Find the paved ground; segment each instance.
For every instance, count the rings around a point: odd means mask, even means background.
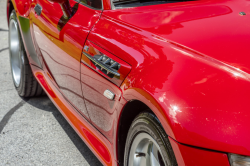
[[[14,88],[12,81],[9,62],[8,41],[8,35],[6,17],[6,4],[5,0],[0,0],[0,166],[5,165],[16,165],[20,166],[27,165],[40,165],[59,166],[92,165],[96,166],[101,165],[99,161],[83,142],[48,98],[48,97],[33,98],[26,100],[20,98]]]

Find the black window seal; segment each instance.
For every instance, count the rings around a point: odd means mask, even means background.
[[[84,3],[80,2],[80,0],[73,0],[76,2],[89,8],[95,10],[103,11],[104,10],[103,7],[103,0],[101,0],[102,4],[102,8],[100,9],[95,8],[88,5]]]

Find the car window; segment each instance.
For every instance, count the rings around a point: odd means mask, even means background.
[[[75,0],[78,2],[84,5],[86,5],[92,8],[98,9],[102,9],[102,0]]]

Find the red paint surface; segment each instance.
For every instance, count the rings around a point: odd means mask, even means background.
[[[101,18],[92,31],[88,39],[130,64],[132,68],[122,87],[124,98],[128,100],[140,100],[151,108],[160,120],[168,134],[179,142],[199,147],[227,152],[250,155],[250,149],[248,129],[250,116],[248,100],[250,92],[248,68],[250,68],[247,54],[250,50],[247,45],[250,35],[247,20],[250,15],[240,16],[239,11],[248,11],[249,1],[242,0],[238,1],[211,1],[204,0],[191,2],[140,7],[135,8],[104,11]],[[193,14],[194,11],[202,14]],[[239,24],[234,24],[234,20]]]
[[[37,73],[37,75],[36,76],[39,81],[43,86],[43,87],[49,95],[50,97],[55,98],[56,98],[56,96],[52,89],[51,88],[46,81],[43,75],[41,74],[43,73]]]
[[[97,131],[93,128],[91,124],[76,111],[64,98],[54,85],[49,81],[48,77],[44,74],[42,70],[34,66],[31,66],[35,76],[52,101],[57,107],[61,112],[66,119],[73,127],[85,142],[88,146],[95,154],[104,165],[114,165],[116,164],[114,158],[111,156],[110,151],[112,151],[112,145]]]
[[[12,2],[15,6],[14,8],[15,8],[18,14],[24,17],[27,17],[29,14],[30,10],[31,0],[12,0]],[[11,0],[9,1],[10,2]]]
[[[121,90],[116,86],[115,86],[105,78],[98,74],[93,70],[87,66],[83,64],[81,64],[81,76],[82,90],[84,95],[84,99],[88,114],[93,125],[104,135],[105,135],[108,140],[112,143],[113,143],[113,136],[115,123],[117,115],[117,110],[116,110],[121,94]],[[115,94],[115,99],[111,100],[107,98],[103,95],[104,91],[108,89],[111,91]]]
[[[85,46],[89,47],[88,48],[88,51],[87,51],[83,49],[83,52],[87,53],[87,54],[92,56],[97,55],[105,55],[115,61],[120,64],[120,67],[118,71],[117,71],[120,75],[120,77],[115,77],[115,76],[112,78],[109,77],[96,67],[94,63],[90,60],[83,54],[82,53],[82,57],[81,61],[86,65],[96,71],[104,77],[115,84],[119,87],[127,76],[131,69],[131,66],[127,63],[123,61],[119,58],[114,55],[111,54],[105,50],[98,46],[93,43],[89,42],[91,41],[86,41]]]
[[[107,149],[101,142],[100,144],[100,140],[97,139],[93,134],[89,132],[89,130],[83,127],[82,128],[82,129],[87,138],[90,142],[93,146],[94,144],[95,150],[100,154],[98,155],[102,156],[107,165],[111,165],[111,157],[108,150]]]
[[[34,43],[37,43],[37,52],[41,54],[54,80],[60,89],[63,94],[71,103],[75,107],[80,111],[85,118],[89,119],[86,106],[85,106],[81,87],[80,76],[80,63],[82,48],[89,32],[99,18],[101,11],[97,11],[89,8],[72,0],[70,2],[71,7],[74,14],[71,19],[67,19],[63,18],[63,13],[61,8],[59,4],[50,2],[46,0],[37,0],[32,2],[32,8],[30,18],[32,20],[33,32],[34,36],[33,37]],[[37,3],[43,8],[41,16],[36,17],[36,14],[33,8]],[[82,21],[82,17],[84,14],[84,21]],[[50,13],[54,13],[53,15]]]
[[[176,158],[178,165],[182,166],[186,165],[184,166],[230,166],[228,159],[227,154],[218,152],[209,151],[201,149],[198,149],[184,145],[182,145],[178,143],[171,138],[169,138],[171,144],[176,157]]]
[[[54,44],[48,45],[52,51],[48,53],[54,56],[53,50],[62,51],[55,60],[65,59],[65,63],[77,68],[75,73],[68,73],[72,76],[77,76],[78,82],[74,87],[81,88],[85,86],[90,88],[83,88],[81,98],[86,103],[87,111],[94,110],[97,116],[90,117],[86,122],[82,122],[81,115],[73,116],[70,104],[64,99],[62,94],[66,94],[59,85],[59,91],[53,94],[62,96],[55,101],[51,91],[58,91],[54,85],[51,89],[44,87],[54,102],[64,113],[72,125],[76,127],[78,132],[104,164],[109,165],[111,161],[115,161],[117,157],[115,157],[116,142],[111,140],[117,139],[117,135],[113,134],[119,121],[118,117],[122,111],[123,106],[114,106],[121,104],[118,99],[112,102],[100,98],[103,92],[108,86],[127,101],[134,100],[139,100],[144,103],[154,112],[161,122],[167,134],[178,142],[189,145],[222,152],[220,153],[188,147],[179,144],[171,140],[179,165],[201,165],[203,161],[207,161],[209,157],[217,159],[221,165],[228,165],[226,153],[235,153],[250,156],[250,148],[248,128],[250,124],[250,108],[249,104],[250,84],[249,46],[250,40],[250,2],[246,0],[202,0],[198,1],[185,2],[125,9],[99,11],[92,11],[93,21],[88,28],[83,20],[84,6],[65,26],[62,31],[65,35],[60,35],[56,28],[59,15],[44,17],[45,22],[34,22],[35,31],[39,31]],[[79,63],[81,59],[85,60],[81,53],[84,44],[90,45],[120,61],[125,67],[123,71],[124,75],[123,79],[114,81],[107,78],[103,75],[88,61],[84,64]],[[51,61],[48,67],[52,74],[50,80],[54,79],[58,84],[70,85],[71,81],[67,79],[60,81],[54,72],[58,70],[63,71],[61,67],[55,67],[56,63]],[[109,113],[105,120],[111,122],[108,128],[99,125],[96,121],[102,118],[105,111]],[[105,9],[110,9],[108,0],[104,4]],[[246,17],[238,14],[242,11],[247,12]],[[98,110],[90,105],[98,106],[105,105]],[[107,83],[100,88],[98,81]],[[84,123],[84,130],[78,127],[80,123]],[[48,57],[43,59],[49,64]],[[86,75],[93,77],[92,82]],[[73,58],[75,63],[69,63]],[[100,136],[99,130],[105,136]],[[197,154],[201,158],[196,160]],[[98,103],[98,98],[103,101]],[[68,98],[73,102],[74,98]],[[43,48],[41,42],[39,47]],[[101,141],[96,142],[100,137]],[[100,148],[99,143],[103,144]],[[86,39],[90,41],[85,43]]]

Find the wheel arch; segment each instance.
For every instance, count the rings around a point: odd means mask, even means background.
[[[11,12],[14,8],[13,2],[11,0],[7,0],[7,12],[6,12],[8,27],[9,25],[9,20]]]
[[[132,123],[136,116],[137,116],[142,112],[148,112],[153,113],[147,105],[142,102],[138,100],[132,100],[128,102],[127,102],[120,114],[119,123],[118,123],[117,142],[117,153],[119,164],[119,165],[123,165],[123,160],[124,152],[128,131]]]
[[[17,18],[19,15],[23,17],[28,17],[30,12],[31,2],[31,0],[7,0],[7,21],[9,21],[9,17],[11,13],[12,10],[15,9],[17,14]]]
[[[118,114],[117,135],[117,144],[116,148],[117,152],[117,157],[119,164],[119,165],[123,165],[123,161],[125,145],[127,137],[128,131],[133,121],[140,113],[145,112],[151,113],[156,116],[162,125],[167,135],[172,134],[172,130],[171,130],[169,125],[165,125],[169,123],[168,122],[161,108],[161,107],[152,96],[143,90],[133,89],[129,89],[124,92],[123,96],[124,98],[127,102],[126,103]]]

